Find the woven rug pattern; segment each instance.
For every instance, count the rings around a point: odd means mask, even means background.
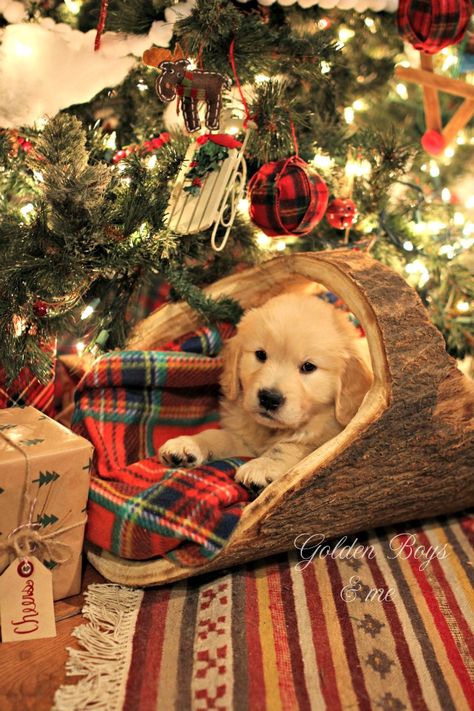
[[[344,709],[395,711],[462,711],[474,708],[473,566],[474,516],[464,515],[374,531],[356,538],[366,553],[337,556],[334,541],[329,549],[321,549],[312,560],[306,560],[296,551],[216,574],[145,591],[110,585],[91,586],[86,614],[92,622],[75,629],[84,650],[70,652],[69,673],[84,676],[78,684],[62,687],[56,694],[56,711],[93,709],[156,711],[245,711],[336,711]],[[371,596],[375,588],[383,599]]]

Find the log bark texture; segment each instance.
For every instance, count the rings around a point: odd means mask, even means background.
[[[257,499],[246,507],[240,522],[226,547],[214,560],[197,568],[180,568],[163,559],[148,561],[126,561],[103,551],[88,550],[89,561],[108,579],[120,583],[138,585],[163,584],[205,572],[219,569],[293,548],[295,537],[301,534],[323,534],[328,538],[423,517],[449,513],[474,505],[474,388],[472,382],[457,369],[455,362],[446,352],[442,336],[431,323],[419,298],[400,276],[367,255],[352,251],[338,250],[329,252],[301,254],[278,258],[253,269],[220,281],[207,291],[211,294],[230,294],[237,297],[244,307],[254,306],[287,288],[309,288],[316,282],[337,293],[360,321],[367,335],[374,373],[374,383],[359,411],[343,432],[311,454],[281,478],[267,487]],[[131,348],[151,348],[192,328],[198,321],[187,305],[166,306],[141,323],[130,344]]]

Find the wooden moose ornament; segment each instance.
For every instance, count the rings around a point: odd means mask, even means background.
[[[156,92],[160,99],[167,103],[178,97],[178,112],[181,104],[186,129],[190,134],[199,130],[201,126],[198,110],[199,102],[205,102],[207,106],[205,125],[210,130],[219,130],[219,123],[223,88],[229,86],[227,78],[220,74],[199,69],[189,70],[190,62],[183,55],[180,49],[174,53],[158,48],[153,48],[144,53],[143,60],[146,65],[156,67],[162,71],[155,83]]]

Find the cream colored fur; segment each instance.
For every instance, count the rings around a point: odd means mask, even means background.
[[[238,468],[236,479],[248,486],[262,487],[276,479],[318,447],[339,433],[355,415],[372,382],[372,374],[364,357],[353,326],[348,321],[347,316],[314,296],[298,294],[283,294],[271,299],[261,307],[248,311],[241,320],[236,335],[228,341],[223,351],[224,367],[221,382],[223,397],[221,404],[221,430],[208,430],[193,436],[178,437],[167,441],[159,450],[162,463],[184,466],[197,466],[204,462],[227,457],[250,456],[255,458]],[[259,393],[263,390],[278,391],[284,400],[278,408],[268,411],[260,404]],[[300,372],[303,363],[311,363],[318,367],[312,372]],[[267,359],[262,363],[256,356],[256,351],[264,351]]]

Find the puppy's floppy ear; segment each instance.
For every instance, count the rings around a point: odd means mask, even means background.
[[[225,343],[222,351],[223,363],[223,370],[221,378],[221,386],[223,394],[228,400],[233,401],[237,399],[240,388],[238,369],[241,352],[240,341],[238,334]]]
[[[342,425],[346,426],[354,416],[358,410],[367,392],[372,384],[373,378],[372,374],[363,359],[358,353],[352,352],[348,360],[346,361],[344,370],[341,377],[335,403],[335,413],[337,421]]]

